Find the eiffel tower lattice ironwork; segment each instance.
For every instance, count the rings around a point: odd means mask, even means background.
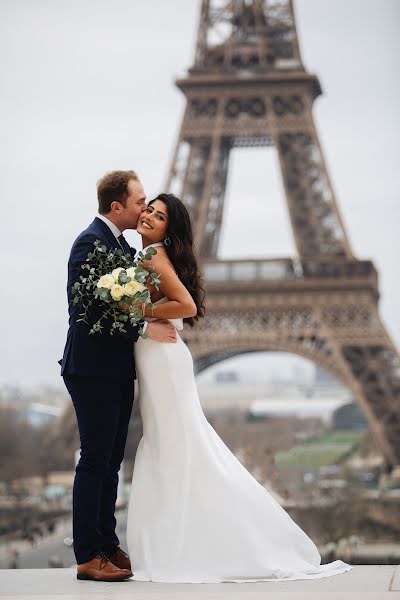
[[[322,93],[318,78],[305,70],[301,60],[292,1],[288,0],[202,0],[195,60],[186,77],[176,81],[187,101],[166,187],[182,198],[191,215],[195,230],[195,243],[201,259],[207,290],[207,317],[193,329],[184,332],[199,370],[222,359],[246,352],[266,350],[292,352],[312,360],[347,385],[366,415],[388,470],[400,463],[400,358],[379,317],[377,307],[379,296],[376,270],[372,261],[355,259],[338,210],[312,115],[313,100]],[[230,152],[231,148],[274,145],[278,152],[284,188],[298,256],[276,260],[219,260],[217,254]]]

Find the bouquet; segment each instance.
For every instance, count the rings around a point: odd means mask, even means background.
[[[146,303],[151,304],[150,297],[150,292],[146,285],[153,285],[158,291],[161,282],[158,274],[143,267],[143,262],[151,260],[150,258],[158,252],[151,246],[134,259],[128,254],[124,254],[122,249],[107,250],[100,240],[95,240],[94,245],[94,250],[87,255],[86,261],[80,268],[86,272],[72,285],[73,304],[81,303],[83,310],[77,322],[82,321],[91,327],[90,334],[100,333],[107,328],[110,335],[117,333],[126,333],[125,326],[127,322],[134,326],[143,316],[141,308]],[[89,317],[96,313],[97,320],[91,325]],[[140,328],[139,335],[147,337]]]

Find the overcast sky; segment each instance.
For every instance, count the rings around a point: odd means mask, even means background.
[[[62,384],[57,362],[63,351],[67,326],[66,265],[72,241],[96,214],[96,180],[109,169],[137,169],[149,197],[161,191],[185,101],[172,82],[192,64],[200,0],[0,0],[0,146],[1,240],[1,343],[0,384]],[[380,271],[381,314],[395,342],[400,346],[399,283],[400,164],[399,159],[400,118],[400,2],[396,0],[294,0],[302,55],[306,68],[320,77],[324,95],[315,102],[314,116],[340,208],[356,256],[373,260]],[[234,151],[231,163],[220,256],[289,256],[294,250],[274,149]],[[137,247],[138,241],[133,233],[127,236]]]

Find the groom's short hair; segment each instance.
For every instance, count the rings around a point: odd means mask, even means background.
[[[100,214],[108,214],[111,210],[111,203],[114,201],[118,201],[124,206],[126,206],[126,201],[128,194],[129,196],[128,184],[130,180],[139,180],[137,174],[132,170],[123,171],[121,170],[107,172],[97,183],[97,194]]]

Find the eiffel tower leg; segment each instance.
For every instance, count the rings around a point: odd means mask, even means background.
[[[230,141],[217,137],[214,139],[209,159],[206,168],[206,173],[205,182],[202,200],[200,205],[201,209],[198,214],[199,219],[196,227],[195,238],[195,243],[199,250],[200,256],[205,257],[216,257],[218,248],[219,237],[222,221],[223,206],[228,167],[230,148]]]
[[[370,430],[384,458],[388,470],[400,463],[400,359],[379,317],[376,305],[366,298],[355,298],[351,296],[347,299],[343,298],[340,303],[334,298],[317,309],[319,313],[319,335],[326,339],[332,350],[332,356],[341,375],[341,379],[351,390],[357,402],[368,419]]]
[[[346,236],[336,204],[317,136],[312,124],[309,128],[294,132],[279,133],[277,144],[290,216],[299,255],[303,257],[318,256],[352,257],[350,245]]]
[[[377,343],[353,340],[351,344],[342,345],[342,354],[357,385],[357,390],[356,394],[360,402],[368,406],[368,413],[370,413],[370,424],[375,433],[386,460],[386,464],[389,471],[396,465],[400,465],[400,360],[384,329],[382,324],[381,339]]]
[[[183,200],[188,210],[193,224],[197,223],[199,208],[199,203],[198,199],[202,196],[204,187],[204,177],[207,163],[210,152],[210,140],[206,138],[193,138],[185,141],[181,133],[177,143],[167,181],[167,190],[175,194]]]
[[[220,229],[222,220],[223,204],[228,166],[230,147],[230,142],[216,135],[211,138],[193,138],[185,141],[180,135],[175,151],[167,183],[167,188],[175,193],[183,199],[188,210],[194,227],[195,245],[201,256],[216,256]]]

